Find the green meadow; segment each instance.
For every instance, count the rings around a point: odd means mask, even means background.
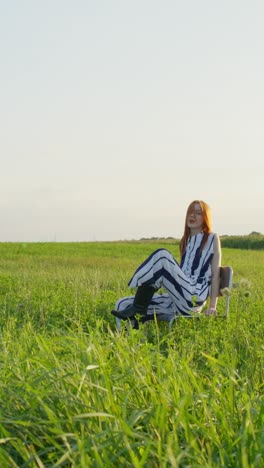
[[[138,264],[156,248],[165,246],[179,259],[178,244],[163,242],[47,243],[0,243],[0,373],[0,467],[243,467],[264,467],[264,295],[263,291],[264,269],[264,250],[246,250],[223,247],[223,264],[232,265],[234,272],[234,287],[231,294],[230,313],[228,319],[223,318],[224,299],[219,300],[219,317],[178,318],[169,332],[167,323],[150,322],[136,330],[116,332],[115,319],[110,313],[119,297],[131,294],[127,283]]]

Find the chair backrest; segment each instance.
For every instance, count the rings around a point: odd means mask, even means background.
[[[233,272],[232,268],[229,266],[221,266],[220,269],[220,279],[219,296],[225,295],[220,292],[226,288],[231,289],[232,286]]]
[[[229,266],[221,266],[220,269],[220,279],[219,296],[224,296],[226,305],[225,310],[225,317],[228,317],[229,311],[230,296],[231,292],[233,275],[233,269]]]

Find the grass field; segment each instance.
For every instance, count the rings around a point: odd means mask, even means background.
[[[117,299],[131,293],[126,284],[135,268],[151,251],[165,244],[153,243],[121,243],[25,244],[0,243],[0,325],[1,329],[0,380],[0,467],[115,467],[264,467],[264,295],[263,290],[264,268],[264,251],[223,249],[223,264],[231,264],[234,270],[234,283],[228,320],[222,318],[178,319],[170,333],[166,323],[151,323],[129,334],[116,332],[114,318],[109,314]],[[178,247],[167,242],[167,247],[178,259]],[[224,301],[219,300],[220,316],[224,309]]]

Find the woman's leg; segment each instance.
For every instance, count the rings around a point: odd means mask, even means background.
[[[134,297],[133,304],[129,306],[121,312],[117,310],[113,310],[112,313],[114,316],[123,319],[127,319],[139,314],[144,317],[147,313],[147,309],[151,301],[156,289],[150,285],[143,284],[139,286]]]
[[[176,307],[177,312],[184,315],[188,315],[193,306],[192,300],[193,288],[190,283],[190,279],[183,273],[177,262],[170,253],[165,249],[158,249],[149,256],[138,268],[129,282],[130,288],[139,287],[137,294],[141,287],[152,287],[153,289],[158,289],[162,286],[166,289],[169,295]],[[132,309],[125,312],[116,314],[114,310],[112,314],[121,318],[128,318],[134,315]],[[142,314],[145,315],[146,311]]]
[[[159,315],[161,314],[174,315],[176,311],[175,305],[171,299],[168,294],[154,294],[154,295],[147,309],[147,315],[153,316],[154,314]],[[123,311],[133,304],[135,296],[128,296],[119,299],[115,305],[115,311]]]
[[[131,279],[129,285],[131,288],[140,286],[144,284],[151,285],[157,289],[164,286],[175,305],[177,312],[184,315],[188,315],[193,306],[194,287],[191,283],[189,278],[184,274],[179,265],[168,250],[164,249],[158,249],[149,256],[138,268]]]
[[[167,320],[174,318],[176,313],[175,305],[171,299],[168,294],[154,294],[153,298],[152,298],[151,302],[147,308],[147,313],[140,321],[144,322],[146,321],[153,320],[155,315],[156,315],[158,321],[161,317],[162,320],[166,319]],[[127,309],[133,304],[135,296],[128,296],[119,299],[115,305],[115,311],[121,312]],[[139,328],[134,325],[138,324],[138,321],[134,321],[134,317],[131,317],[132,322],[131,323],[132,327]]]

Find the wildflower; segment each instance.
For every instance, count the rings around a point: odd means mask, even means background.
[[[250,292],[249,291],[245,291],[244,293],[244,297],[249,297],[250,296]]]
[[[220,291],[221,295],[226,297],[231,295],[231,291],[230,288],[226,287],[224,289],[223,287]]]
[[[243,288],[250,288],[251,286],[251,284],[249,280],[244,278],[243,277],[240,281],[240,287]]]

